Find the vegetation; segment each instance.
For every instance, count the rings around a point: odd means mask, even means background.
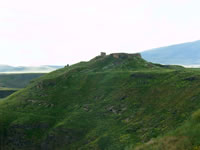
[[[192,117],[180,127],[179,127],[173,131],[170,132],[163,137],[157,138],[158,139],[153,139],[150,141],[135,148],[135,150],[169,150],[167,149],[174,150],[200,150],[200,109],[192,114]]]
[[[27,74],[0,74],[0,98],[3,98],[8,96],[20,89],[25,87],[30,81],[36,78],[38,78],[42,76],[43,75],[45,74],[33,73],[29,73]]]
[[[0,101],[0,144],[2,149],[11,150],[27,150],[44,149],[53,150],[112,150],[155,149],[181,149],[194,150],[199,148],[199,116],[199,112],[195,113],[200,107],[200,69],[187,69],[177,66],[166,66],[149,63],[144,60],[137,54],[112,54],[104,57],[99,56],[88,62],[82,62],[53,72],[45,75],[35,80],[25,88]],[[166,145],[164,148],[160,146]],[[192,114],[192,119],[189,118]]]

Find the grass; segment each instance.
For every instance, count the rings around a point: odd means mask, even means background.
[[[72,66],[61,69],[41,77],[30,84],[25,88],[0,101],[0,136],[2,139],[1,146],[7,150],[14,149],[19,150],[33,149],[66,150],[64,149],[74,150],[78,149],[83,150],[112,150],[133,149],[149,141],[148,146],[154,138],[157,143],[169,143],[173,142],[178,143],[184,143],[188,140],[184,134],[177,136],[172,135],[164,141],[155,139],[178,129],[179,127],[184,126],[186,120],[189,120],[191,114],[200,108],[200,104],[199,100],[200,96],[200,69],[187,69],[177,66],[164,66],[147,62],[136,55],[120,54],[118,59],[111,55],[104,57],[97,57],[88,62],[81,62]],[[199,118],[194,115],[193,118]]]
[[[200,110],[196,110],[192,115],[190,119],[189,119],[182,125],[176,129],[172,131],[171,131],[164,136],[159,137],[139,146],[135,148],[131,148],[129,149],[140,150],[169,150],[167,149],[174,150],[199,150],[200,148]]]

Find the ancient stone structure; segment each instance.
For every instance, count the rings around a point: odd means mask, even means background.
[[[135,53],[137,54],[133,54],[136,56],[142,58],[142,57],[140,53]]]
[[[120,58],[120,54],[113,54],[113,57],[116,58]]]
[[[102,57],[106,56],[106,53],[105,52],[101,52],[101,56],[104,56]]]
[[[136,57],[140,57],[141,59],[141,54],[139,53],[132,54],[120,53],[114,53],[112,54],[111,55],[111,56],[117,59],[120,58],[127,58]]]

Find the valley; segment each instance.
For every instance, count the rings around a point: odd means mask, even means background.
[[[7,74],[3,73],[5,74],[0,74],[0,99],[3,98],[4,98],[21,89],[26,87],[30,82],[31,81],[42,76],[43,75],[45,74],[43,73],[31,73],[15,74]]]

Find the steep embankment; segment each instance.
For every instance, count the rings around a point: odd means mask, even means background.
[[[21,150],[31,149],[54,150],[64,150],[69,149],[74,150],[78,149],[117,150],[132,148],[155,137],[162,135],[182,125],[185,120],[189,118],[192,113],[200,107],[200,70],[185,69],[177,66],[166,66],[158,65],[147,62],[141,58],[139,54],[112,54],[108,56],[99,56],[88,62],[82,62],[72,66],[61,69],[46,75],[37,80],[24,89],[12,95],[6,99],[0,102],[0,138],[2,148],[8,150],[12,149]]]

